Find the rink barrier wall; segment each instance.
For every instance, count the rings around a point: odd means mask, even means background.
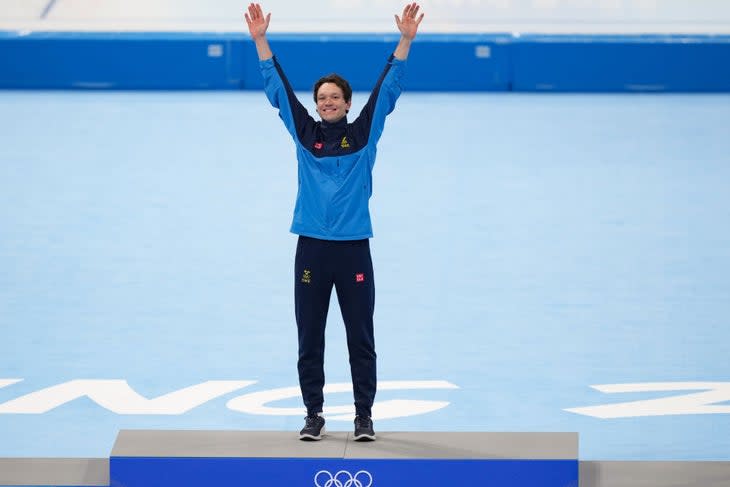
[[[416,39],[410,53],[405,85],[409,91],[538,92],[730,92],[730,36],[696,35],[579,35],[515,35],[505,34],[423,34]],[[16,32],[0,31],[0,88],[11,89],[220,90],[260,90],[262,85],[255,48],[248,36],[241,33],[168,33]],[[324,74],[336,72],[347,78],[356,91],[367,91],[373,86],[388,56],[395,48],[399,36],[390,34],[273,34],[269,36],[272,48],[296,90],[309,90],[315,80]]]

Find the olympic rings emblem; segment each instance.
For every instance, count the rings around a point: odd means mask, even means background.
[[[372,476],[368,471],[362,470],[358,471],[354,475],[345,470],[341,470],[333,474],[326,470],[319,470],[314,477],[314,483],[315,487],[371,487],[373,480]]]

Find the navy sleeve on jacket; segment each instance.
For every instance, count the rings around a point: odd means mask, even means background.
[[[279,115],[292,137],[298,142],[311,138],[311,134],[315,129],[315,122],[306,109],[298,100],[281,67],[275,57],[259,62],[264,81],[264,90],[271,104],[279,110]]]
[[[392,112],[395,107],[396,102],[402,91],[401,81],[405,70],[405,61],[398,59],[391,55],[376,84],[367,102],[353,124],[353,130],[369,144],[376,144],[382,134],[386,116]]]

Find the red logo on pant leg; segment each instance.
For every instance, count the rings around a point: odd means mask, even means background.
[[[364,273],[357,273],[356,276],[356,282],[364,282],[365,278]]]

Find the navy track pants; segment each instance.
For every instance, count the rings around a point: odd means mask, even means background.
[[[375,296],[372,261],[370,253],[369,240],[343,241],[322,240],[300,236],[297,245],[295,264],[295,310],[299,341],[298,372],[303,400],[309,414],[321,412],[323,407],[325,328],[332,288],[335,287],[346,331],[356,415],[370,416],[376,390],[376,356],[374,342],[373,313]]]

